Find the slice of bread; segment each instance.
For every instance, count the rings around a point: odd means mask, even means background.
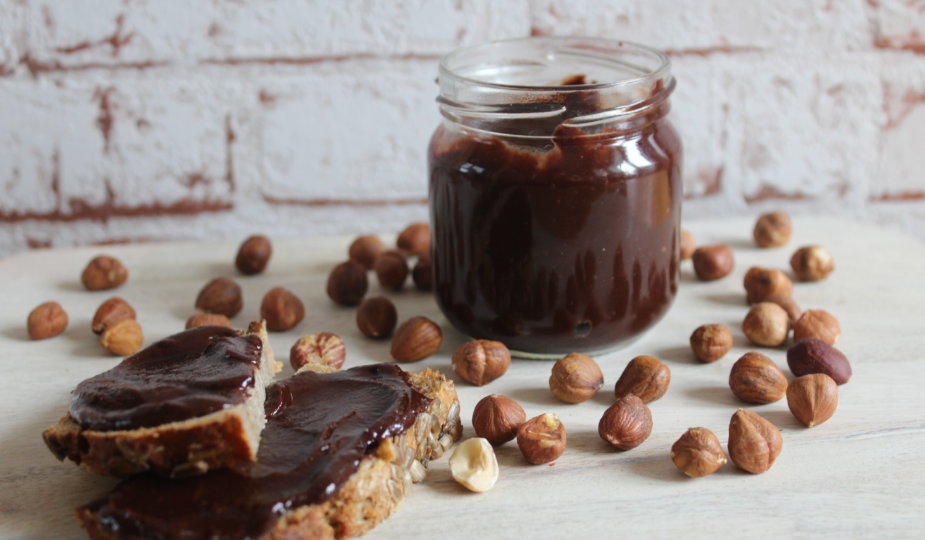
[[[460,408],[453,382],[445,378],[440,372],[429,369],[409,376],[410,385],[432,400],[424,411],[419,414],[412,425],[401,434],[382,441],[377,448],[362,459],[358,469],[350,475],[331,497],[324,502],[285,509],[271,526],[255,537],[271,540],[342,538],[363,535],[392,513],[408,492],[412,483],[423,480],[426,474],[425,463],[442,455],[461,436]],[[126,512],[107,497],[76,510],[78,517],[92,539],[108,539],[174,536],[181,533],[174,529],[165,529],[168,516],[141,515],[133,511],[129,514],[135,523],[120,523],[111,519],[113,513]],[[182,531],[182,537],[197,538],[211,537],[211,531]],[[246,501],[249,493],[243,492],[238,495]],[[205,511],[211,511],[207,502],[203,501]],[[164,496],[155,492],[150,497]]]
[[[275,360],[263,321],[251,325],[242,335],[257,335],[262,342],[260,364],[255,373],[255,382],[252,390],[243,403],[196,418],[149,427],[112,431],[96,431],[82,428],[69,413],[43,432],[43,437],[48,447],[59,460],[69,459],[94,473],[119,477],[150,471],[163,475],[176,477],[201,474],[211,469],[255,461],[262,429],[267,421],[264,414],[265,388],[282,366]]]

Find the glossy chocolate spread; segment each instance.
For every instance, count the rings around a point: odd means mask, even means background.
[[[268,423],[262,434],[257,461],[237,471],[221,470],[186,479],[172,480],[146,474],[125,480],[106,496],[78,510],[79,514],[96,513],[100,527],[124,537],[169,538],[256,538],[270,530],[282,513],[300,506],[320,503],[330,498],[358,468],[361,460],[385,439],[404,433],[431,401],[410,386],[407,374],[394,364],[375,364],[329,374],[303,372],[269,387],[265,409]]]
[[[234,329],[218,326],[203,326],[173,335],[157,342],[128,358],[112,369],[81,382],[74,391],[70,411],[71,417],[84,429],[106,431],[151,427],[198,417],[240,404],[245,400],[255,382],[255,370],[259,369],[263,343],[257,335],[241,336]]]

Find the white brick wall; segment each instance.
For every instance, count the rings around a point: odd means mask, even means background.
[[[336,1],[0,0],[0,256],[33,246],[192,238],[237,238],[254,231],[287,236],[390,230],[426,216],[425,147],[437,119],[434,78],[439,57],[456,47],[500,38],[550,34],[603,36],[647,43],[670,51],[679,85],[673,100],[674,118],[685,141],[686,216],[754,213],[770,208],[843,214],[902,227],[925,239],[925,151],[925,0],[779,0],[773,3],[732,0],[493,0]]]

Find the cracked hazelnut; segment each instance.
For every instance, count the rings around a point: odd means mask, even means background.
[[[367,337],[376,339],[388,337],[395,328],[397,321],[397,311],[393,303],[387,298],[383,296],[374,296],[363,301],[358,308],[356,316],[356,323],[359,330]]]
[[[634,358],[629,362],[615,385],[615,395],[617,399],[633,394],[646,403],[659,399],[666,393],[669,387],[671,375],[669,367],[652,356],[641,355]]]
[[[733,337],[730,331],[725,325],[719,324],[706,324],[697,328],[690,337],[690,345],[692,350],[697,358],[704,362],[713,362],[725,356],[733,345]]]
[[[97,309],[91,323],[91,328],[94,333],[101,334],[108,327],[124,319],[136,319],[136,312],[125,300],[119,297],[112,297],[103,302]]]
[[[834,415],[838,402],[838,385],[831,377],[822,373],[815,373],[801,376],[793,380],[788,387],[786,394],[788,406],[792,414],[801,422],[809,428],[824,422]]]
[[[732,417],[730,422],[728,448],[730,459],[741,469],[754,474],[763,473],[769,469],[781,452],[783,440],[779,429],[763,417],[753,412],[740,408]]]
[[[787,213],[781,212],[772,212],[760,216],[756,222],[753,231],[753,236],[756,244],[761,248],[778,247],[784,245],[790,240],[792,229],[791,221]]]
[[[423,254],[419,256],[412,272],[412,278],[415,285],[420,291],[431,291],[433,288],[433,271],[431,255]]]
[[[396,244],[399,249],[412,254],[422,254],[430,252],[430,226],[426,223],[413,223],[407,227],[398,235]]]
[[[232,325],[230,321],[225,315],[208,313],[201,313],[190,316],[187,320],[185,326],[186,329],[190,329],[203,326],[222,326],[232,328]]]
[[[81,275],[81,280],[85,288],[92,291],[99,290],[105,290],[115,288],[125,283],[128,278],[128,271],[120,261],[112,256],[101,255],[92,259],[85,268]]]
[[[671,447],[670,456],[676,467],[687,476],[694,478],[699,478],[712,474],[728,462],[718,437],[711,430],[701,427],[694,427],[688,429]]]
[[[349,259],[355,261],[367,270],[371,270],[378,256],[384,252],[385,248],[383,243],[379,237],[375,235],[364,235],[356,238],[351,244],[348,250]]]
[[[141,348],[144,338],[142,328],[135,319],[124,319],[104,330],[100,337],[100,344],[109,352],[115,355],[122,356],[128,356],[135,353]]]
[[[755,266],[749,269],[744,278],[744,285],[747,295],[747,303],[752,304],[765,301],[772,296],[788,297],[792,296],[793,290],[793,285],[791,280],[784,272],[774,269],[769,269]]]
[[[470,438],[460,443],[454,450],[448,461],[452,478],[461,485],[474,492],[482,492],[490,490],[495,484],[499,475],[499,469],[497,459],[494,450],[487,440],[483,438]]]
[[[514,400],[505,396],[492,394],[480,400],[474,408],[472,418],[472,426],[477,435],[484,438],[494,445],[500,445],[515,438],[519,427],[526,419],[525,412],[521,406]]]
[[[246,275],[253,275],[258,274],[264,271],[272,255],[272,244],[269,238],[264,235],[253,235],[244,240],[240,246],[235,259],[235,266],[242,273]]]
[[[710,281],[719,279],[728,275],[734,269],[734,259],[732,250],[727,245],[712,245],[697,248],[692,255],[692,260],[695,272],[698,278],[702,281]]]
[[[690,232],[682,229],[681,231],[680,250],[680,258],[682,261],[691,259],[696,248],[695,240]]]
[[[560,400],[567,403],[578,403],[586,401],[595,395],[603,384],[603,375],[599,366],[591,357],[580,353],[571,353],[557,361],[553,366],[549,380],[549,387],[553,394]]]
[[[391,345],[391,355],[397,362],[414,362],[419,361],[432,355],[438,351],[442,342],[442,331],[438,325],[425,317],[417,316],[404,321],[395,332]]]
[[[760,302],[751,307],[742,323],[742,330],[749,340],[758,345],[772,347],[780,346],[786,342],[790,328],[789,317],[786,311],[778,305],[770,302]]]
[[[835,269],[835,263],[833,258],[827,250],[821,246],[805,246],[798,249],[792,256],[790,260],[790,265],[798,279],[805,281],[816,281],[824,279]]]
[[[403,254],[397,251],[388,251],[381,254],[376,260],[373,267],[379,282],[383,288],[394,290],[399,290],[403,287],[409,272],[407,260]]]
[[[196,308],[208,313],[215,313],[224,315],[230,318],[240,312],[243,307],[243,299],[241,287],[233,280],[229,278],[219,277],[211,280],[202,288],[197,297],[195,303]]]
[[[29,314],[27,318],[27,330],[29,335],[32,340],[39,340],[54,337],[63,333],[68,324],[68,314],[58,302],[50,301],[41,304],[34,308]]]
[[[784,397],[788,384],[787,378],[782,371],[771,359],[764,355],[756,352],[748,352],[736,361],[730,370],[729,385],[733,393],[741,400],[750,403],[763,404],[775,402]]]
[[[796,343],[808,337],[820,339],[830,345],[834,345],[838,338],[841,330],[839,322],[832,314],[824,310],[806,310],[796,321],[793,326],[793,338]]]
[[[266,322],[267,329],[271,331],[286,331],[293,328],[304,319],[305,311],[304,305],[300,299],[290,291],[282,287],[274,287],[265,294],[262,300],[260,308],[260,315]]]
[[[455,373],[465,380],[477,386],[482,386],[502,376],[507,370],[511,361],[511,356],[507,347],[501,342],[486,340],[473,340],[460,345],[455,351],[452,357],[452,365]]]
[[[651,413],[649,409],[641,399],[635,395],[630,394],[621,397],[605,411],[599,423],[598,431],[601,438],[619,450],[629,450],[638,446],[644,442],[651,433],[653,425]]]
[[[838,385],[846,383],[851,379],[852,371],[848,360],[842,352],[821,340],[816,338],[805,338],[789,348],[787,352],[787,362],[794,375],[799,376],[816,373],[823,373],[831,377]]]
[[[516,437],[518,446],[526,460],[532,464],[536,465],[548,463],[557,459],[564,453],[567,443],[567,436],[564,426],[554,413],[544,413],[525,422],[518,428]]]
[[[343,366],[346,356],[346,349],[343,340],[336,334],[328,332],[316,333],[318,334],[305,335],[297,340],[290,350],[290,364],[295,371],[309,364],[320,364],[338,370]]]
[[[326,293],[336,304],[348,306],[358,305],[366,294],[368,287],[368,280],[366,271],[363,266],[354,261],[346,261],[335,266],[329,275],[326,286]]]

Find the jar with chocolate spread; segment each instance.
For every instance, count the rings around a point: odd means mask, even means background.
[[[669,97],[674,87],[667,56],[657,50],[631,43],[597,39],[542,37],[494,42],[458,50],[442,58],[439,75],[441,123],[431,138],[429,150],[429,189],[435,294],[442,312],[459,331],[474,338],[500,340],[521,356],[554,356],[576,351],[602,352],[622,346],[654,325],[667,312],[678,288],[681,202],[681,140],[668,119]]]

